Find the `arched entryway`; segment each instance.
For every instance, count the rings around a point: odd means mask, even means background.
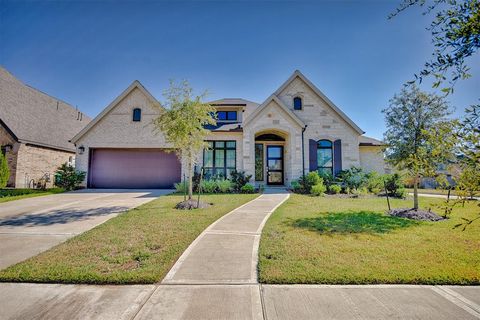
[[[255,181],[264,183],[267,185],[285,185],[285,179],[286,168],[285,161],[285,147],[287,136],[285,133],[276,130],[272,131],[266,131],[255,133]]]

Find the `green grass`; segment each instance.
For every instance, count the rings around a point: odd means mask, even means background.
[[[269,219],[263,231],[259,254],[259,278],[262,283],[301,283],[346,284],[405,283],[418,284],[480,284],[480,222],[472,224],[464,231],[452,228],[456,224],[462,222],[462,217],[471,218],[478,216],[477,202],[467,203],[465,207],[456,209],[450,219],[439,222],[422,222],[387,216],[382,213],[386,211],[386,200],[382,198],[343,199],[328,197],[314,197],[293,194]],[[420,203],[423,208],[431,207],[435,203],[440,203],[442,199],[420,198]],[[392,199],[392,207],[411,207],[412,199],[404,200]]]
[[[46,190],[30,189],[0,189],[0,203],[16,200],[34,197],[47,195],[61,193],[65,191],[64,189],[60,188],[51,188]]]
[[[184,196],[172,195],[162,197],[118,216],[95,228],[26,261],[10,267],[0,272],[0,281],[74,283],[103,284],[135,284],[154,283],[160,281],[187,247],[206,227],[225,214],[244,203],[259,196],[255,194],[233,194],[228,195],[204,195],[203,200],[214,204],[210,208],[187,211],[174,209],[174,205],[182,200]]]

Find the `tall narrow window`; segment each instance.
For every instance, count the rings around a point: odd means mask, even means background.
[[[294,105],[294,109],[297,110],[302,110],[302,99],[299,97],[295,97],[293,100]]]
[[[135,122],[141,121],[141,110],[140,108],[137,108],[133,109],[133,121],[137,121]]]
[[[331,141],[327,140],[319,140],[317,143],[317,167],[319,172],[333,174],[333,145]]]
[[[255,181],[263,181],[264,179],[264,153],[263,144],[255,144]]]
[[[208,141],[209,148],[204,150],[204,170],[206,178],[209,178],[213,176],[222,176],[228,178],[230,174],[230,172],[236,169],[236,141]]]

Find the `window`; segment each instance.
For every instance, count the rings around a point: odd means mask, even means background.
[[[333,145],[331,141],[327,140],[319,140],[317,143],[317,167],[319,172],[333,174]]]
[[[302,110],[302,99],[300,97],[296,97],[293,99],[294,109],[295,110]]]
[[[230,172],[236,169],[236,141],[208,141],[209,148],[204,150],[204,169],[205,177],[208,178],[219,175],[226,178],[230,176]]]
[[[135,122],[141,121],[141,110],[140,108],[137,108],[133,109],[133,121],[137,121]]]
[[[263,144],[255,144],[255,181],[263,181],[264,179],[264,157]]]
[[[236,121],[237,119],[237,111],[217,111],[217,120],[224,121]]]

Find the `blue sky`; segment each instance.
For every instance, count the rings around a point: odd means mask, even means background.
[[[77,106],[88,115],[94,117],[135,79],[140,80],[152,94],[161,100],[169,79],[188,79],[196,90],[209,90],[209,98],[240,97],[261,103],[287,79],[295,69],[299,69],[370,136],[381,138],[385,127],[381,112],[395,92],[420,69],[432,50],[430,34],[426,29],[433,16],[422,16],[421,9],[414,8],[392,20],[387,20],[387,16],[401,1],[259,1],[159,1],[155,2],[73,1],[25,2],[0,0],[0,64],[28,84]],[[453,95],[448,98],[460,116],[465,106],[478,102],[480,87],[480,55],[469,60],[474,77],[458,84]],[[425,83],[422,88],[431,92],[431,87]]]

